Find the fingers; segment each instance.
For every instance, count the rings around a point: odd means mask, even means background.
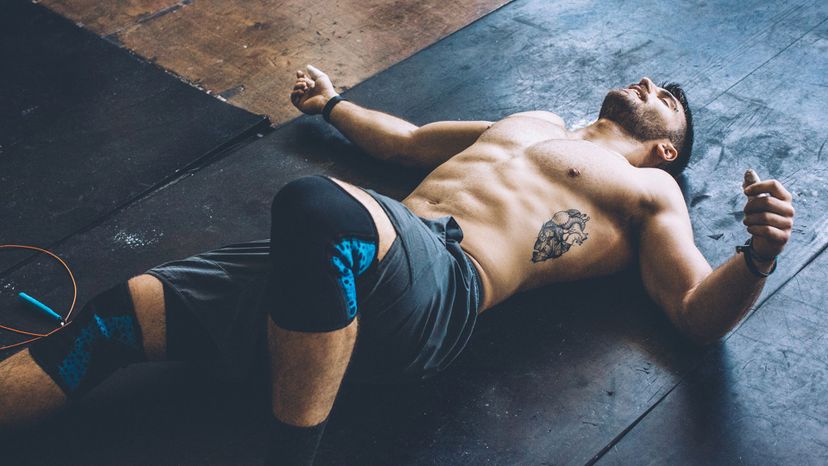
[[[789,217],[767,212],[763,212],[761,213],[754,213],[745,216],[743,223],[747,226],[768,226],[783,230],[788,230],[792,228],[793,224],[793,219]]]
[[[754,240],[753,245],[758,254],[764,257],[772,257],[778,255],[790,238],[793,225],[795,212],[791,202],[793,197],[778,180],[767,180],[754,183],[744,188],[744,193],[749,197],[744,209],[745,217],[743,221]]]
[[[306,77],[301,77],[303,78],[298,78],[294,87],[295,88],[299,86],[304,85],[304,87],[309,89],[314,87],[315,86],[315,82],[311,79]]]
[[[769,212],[788,217],[793,217],[796,211],[790,203],[771,196],[760,197],[758,196],[753,196],[749,197],[744,209],[745,214],[747,215],[764,212]]]
[[[305,79],[301,79],[303,80],[298,80],[294,86],[293,90],[300,90],[300,89],[304,91],[311,89],[315,87],[315,83],[312,81]]]
[[[302,96],[310,90],[314,88],[315,84],[313,81],[306,77],[302,77],[297,80],[295,84],[291,93],[291,100],[294,101]]]
[[[752,225],[747,227],[748,232],[755,237],[759,237],[771,242],[779,244],[785,244],[788,240],[790,236],[790,230],[784,230],[768,225]]]
[[[300,78],[295,84],[291,93],[291,100],[294,104],[298,102],[309,90],[313,88],[313,82],[308,80],[305,78]]]
[[[764,197],[753,196],[755,197],[750,197],[745,205],[745,215],[755,214],[761,212],[770,212],[787,217],[793,217],[796,212],[790,202],[781,201],[777,198],[768,196]]]
[[[789,201],[793,198],[791,195],[779,181],[775,180],[765,180],[751,185],[744,189],[744,193],[749,196],[757,196],[760,194],[766,193],[777,199],[785,201]]]
[[[303,100],[307,96],[312,96],[311,91],[315,88],[316,84],[314,80],[309,77],[303,72],[300,70],[296,71],[297,79],[290,95],[290,99],[293,104],[299,108]]]

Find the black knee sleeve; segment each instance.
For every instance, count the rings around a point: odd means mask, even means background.
[[[75,398],[90,390],[118,368],[136,362],[145,360],[142,336],[135,314],[132,299],[127,283],[122,283],[98,295],[88,302],[66,326],[49,336],[34,342],[29,349],[34,360],[57,384],[70,398]]]
[[[278,192],[272,203],[271,258],[273,263],[272,295],[279,301],[270,303],[271,317],[278,326],[288,330],[310,332],[325,332],[344,328],[355,318],[358,308],[355,280],[376,262],[378,235],[373,219],[367,209],[349,193],[333,181],[322,176],[308,176],[290,182]]]

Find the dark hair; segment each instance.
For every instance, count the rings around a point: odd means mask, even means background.
[[[684,130],[678,130],[670,132],[669,137],[672,143],[677,147],[678,153],[675,160],[661,167],[674,177],[678,177],[686,167],[690,160],[692,152],[694,138],[693,119],[692,113],[687,101],[686,95],[680,84],[672,82],[667,82],[660,85],[678,99],[684,109],[686,124]]]

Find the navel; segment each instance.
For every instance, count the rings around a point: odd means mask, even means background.
[[[568,172],[569,176],[574,178],[580,176],[581,173],[579,169],[575,168],[571,168]]]

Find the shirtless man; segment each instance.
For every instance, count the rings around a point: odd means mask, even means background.
[[[95,330],[115,318],[135,317],[130,331],[88,346],[91,360],[105,361],[79,374],[68,355],[79,351],[77,334],[60,341],[51,336],[0,363],[0,426],[41,418],[92,387],[118,367],[143,360],[180,359],[215,350],[231,365],[250,359],[252,345],[239,344],[244,338],[221,339],[226,332],[209,328],[216,315],[196,308],[225,308],[223,282],[267,274],[267,282],[244,279],[250,288],[264,288],[257,301],[270,317],[265,325],[254,316],[247,330],[265,326],[270,367],[274,424],[268,462],[275,464],[310,464],[346,370],[357,376],[422,377],[443,369],[463,350],[477,315],[517,293],[552,283],[612,274],[638,261],[646,290],[683,335],[700,343],[714,342],[736,325],[754,302],[789,237],[794,215],[790,194],[774,179],[746,187],[745,224],[753,242],[714,271],[695,246],[688,213],[674,177],[686,166],[692,147],[692,117],[682,90],[674,84],[659,88],[649,79],[608,93],[596,123],[571,132],[557,115],[547,112],[522,112],[497,121],[437,122],[420,127],[339,98],[328,76],[311,66],[298,73],[290,100],[306,114],[320,114],[366,153],[381,159],[432,171],[402,203],[331,177],[305,177],[287,184],[274,199],[271,241],[234,245],[187,260],[161,265],[96,298],[76,328],[111,335],[119,332]],[[98,347],[122,355],[112,361],[95,354]],[[208,339],[186,329],[205,327]],[[192,293],[208,285],[211,293]]]

